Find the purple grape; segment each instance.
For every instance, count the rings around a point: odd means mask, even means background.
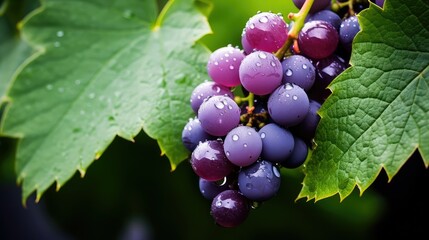
[[[200,106],[204,100],[205,98],[216,95],[222,95],[230,97],[231,99],[235,99],[233,94],[229,88],[212,81],[204,81],[195,87],[191,95],[190,100],[191,106],[194,112],[197,113]]]
[[[211,209],[210,213],[213,218],[217,224],[223,227],[235,227],[243,223],[247,218],[250,212],[251,207],[250,205],[250,201],[245,197],[237,190],[225,190],[214,197],[211,205]]]
[[[309,59],[301,55],[292,55],[282,60],[283,76],[282,83],[294,83],[302,88],[306,91],[310,90],[313,85],[315,80],[316,72],[315,68],[312,63]]]
[[[308,16],[307,21],[319,20],[328,22],[329,23],[338,31],[342,22],[342,20],[339,15],[332,11],[327,9],[324,9]]]
[[[337,47],[339,41],[338,32],[329,22],[316,20],[314,21],[310,21],[305,23],[302,29],[299,34],[298,39],[298,45],[300,50],[302,54],[312,59],[316,60],[325,58],[333,54]]]
[[[291,155],[291,156],[280,163],[283,167],[290,168],[296,168],[302,165],[305,161],[307,157],[308,153],[308,147],[306,143],[301,138],[297,137],[294,138],[295,144],[294,148]]]
[[[215,137],[205,132],[201,126],[201,123],[197,117],[196,117],[189,119],[189,120],[182,131],[182,142],[187,149],[192,152],[200,142],[203,142],[207,140],[211,140],[215,138]]]
[[[306,116],[301,123],[300,123],[292,129],[293,133],[303,139],[307,140],[307,142],[310,142],[314,137],[316,130],[317,127],[320,120],[320,115],[319,117],[318,111],[322,105],[318,102],[313,100],[310,100],[310,105],[308,114]]]
[[[299,86],[294,84],[286,83],[275,90],[270,96],[267,103],[268,109],[269,114],[273,121],[283,127],[289,127],[294,126],[300,123],[306,116],[309,110],[309,99],[305,91]]]
[[[311,89],[308,93],[309,97],[319,102],[323,103],[330,94],[330,90],[326,88],[332,81],[336,77],[346,69],[348,65],[346,61],[340,57],[335,54],[327,58],[317,61],[315,64],[317,74],[316,75],[316,79],[315,83]]]
[[[269,123],[264,126],[259,130],[259,134],[262,140],[262,150],[261,157],[266,160],[272,162],[279,162],[283,161],[290,156],[294,147],[294,138],[292,134],[289,130],[285,129],[274,123]]]
[[[357,16],[354,15],[343,20],[340,27],[339,34],[340,43],[346,51],[351,52],[353,39],[360,30],[360,26],[358,21]]]
[[[214,82],[227,87],[234,87],[239,85],[240,81],[238,71],[242,60],[244,59],[245,55],[240,49],[228,45],[228,46],[220,48],[211,53],[207,65],[207,70],[208,74]]]
[[[384,7],[384,2],[386,1],[382,0],[375,0],[375,4],[382,8]]]
[[[223,145],[222,141],[216,140],[208,140],[199,144],[192,153],[190,162],[193,170],[200,177],[205,179],[209,181],[217,181],[222,179],[228,175],[233,171],[235,167],[227,158],[224,152]]]
[[[253,48],[248,41],[246,37],[245,31],[245,27],[242,32],[241,38],[241,42],[244,53],[246,55],[250,54],[254,50]]]
[[[331,3],[331,0],[315,0],[313,3],[313,4],[310,9],[310,13],[314,13],[320,11],[329,7]],[[298,8],[301,9],[305,1],[306,0],[293,0],[294,5]]]
[[[247,166],[255,162],[259,157],[261,153],[262,149],[262,142],[261,138],[254,128],[246,126],[238,126],[230,131],[226,136],[224,142],[224,150],[226,155],[230,162],[237,166]]]
[[[280,189],[281,177],[280,173],[276,166],[271,163],[270,161],[260,160],[249,166],[240,169],[238,176],[238,186],[241,193],[247,198],[254,201],[265,201],[275,196]]]
[[[276,58],[274,54],[268,52],[262,51],[256,51],[247,55],[240,66],[239,73],[240,80],[242,85],[246,90],[255,94],[256,95],[265,95],[269,94],[281,84],[282,78],[283,73],[280,61]]]
[[[288,32],[288,27],[282,16],[269,12],[260,12],[250,18],[246,23],[245,28],[245,32],[246,38],[252,49],[269,52],[275,52],[283,46],[286,41]]]
[[[232,189],[230,182],[226,176],[224,179],[217,181],[209,181],[203,178],[199,178],[199,190],[203,197],[209,200],[213,200],[213,198],[221,192],[225,191],[226,190]]]
[[[240,109],[238,105],[229,97],[216,95],[208,98],[202,103],[198,111],[198,117],[201,123],[202,128],[209,134],[215,136],[221,137],[226,135],[227,133],[238,125],[240,121]]]

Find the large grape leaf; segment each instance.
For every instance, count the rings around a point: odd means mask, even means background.
[[[170,0],[158,15],[158,9],[156,0],[126,0],[122,1],[104,0],[44,0],[40,8],[24,22],[23,37],[39,51],[20,73],[8,93],[10,101],[2,127],[2,134],[20,138],[16,159],[18,182],[22,184],[24,200],[36,190],[38,199],[55,181],[58,190],[77,170],[83,175],[90,164],[99,157],[117,135],[131,141],[143,129],[151,137],[158,140],[161,153],[169,158],[172,170],[189,155],[181,142],[181,130],[193,112],[189,106],[189,96],[194,86],[206,78],[205,65],[210,51],[195,42],[210,31],[206,17],[198,10],[202,5],[190,0]]]
[[[355,39],[351,61],[352,66],[340,75],[329,87],[333,92],[320,109],[321,120],[315,138],[317,146],[304,169],[306,175],[298,199],[303,198],[319,200],[339,193],[341,201],[348,196],[356,186],[360,189],[361,194],[373,183],[380,171],[385,170],[390,181],[417,148],[420,153],[427,168],[429,163],[429,2],[425,0],[386,0],[384,10],[372,4],[370,8],[360,13],[358,17],[362,30]]]

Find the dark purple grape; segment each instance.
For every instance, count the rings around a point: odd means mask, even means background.
[[[245,197],[237,190],[225,190],[214,197],[211,205],[211,209],[210,213],[213,218],[217,224],[223,227],[235,227],[243,223],[247,218],[250,212],[251,207],[250,205],[250,201]]]
[[[308,16],[307,21],[319,20],[328,22],[329,23],[338,31],[342,22],[342,20],[339,15],[332,11],[327,9],[324,9]]]
[[[245,32],[246,38],[252,49],[269,52],[275,52],[283,46],[287,39],[288,27],[282,16],[280,15],[269,12],[260,12],[250,18],[246,23],[245,28]]]
[[[229,88],[212,81],[205,81],[195,87],[191,95],[190,100],[191,106],[194,112],[194,113],[198,113],[198,110],[205,98],[216,95],[222,95],[230,97],[231,99],[235,99],[233,94]]]
[[[275,196],[278,192],[280,188],[281,178],[280,172],[275,165],[268,161],[260,160],[249,166],[240,169],[238,176],[238,186],[241,193],[247,198],[254,201],[265,201]]]
[[[294,83],[302,88],[306,91],[310,90],[313,85],[315,80],[316,72],[315,68],[312,63],[309,59],[301,55],[292,55],[282,60],[283,76],[282,83]]]
[[[300,50],[302,54],[312,59],[316,60],[325,58],[333,54],[337,47],[339,40],[338,33],[336,29],[329,23],[325,21],[310,21],[305,23],[302,29],[299,34],[298,39],[298,45]]]
[[[310,13],[314,13],[320,11],[329,7],[331,3],[331,0],[315,0],[313,3],[313,4],[310,9]],[[293,0],[294,5],[298,8],[301,9],[305,1],[306,0]]]
[[[224,142],[224,150],[227,157],[234,165],[239,166],[247,166],[255,162],[259,157],[261,153],[262,149],[262,142],[261,138],[254,128],[246,126],[238,126],[230,131],[226,136]]]
[[[294,84],[286,83],[275,90],[270,96],[267,104],[269,113],[272,120],[276,123],[283,127],[289,127],[294,126],[300,123],[306,116],[309,110],[309,99],[305,91],[299,86]]]
[[[209,140],[199,144],[192,153],[190,162],[193,170],[200,177],[210,181],[217,181],[222,179],[231,173],[235,168],[235,167],[227,158],[224,152],[223,145],[222,141],[216,140]]]
[[[293,127],[292,130],[295,135],[300,137],[300,138],[304,139],[309,143],[314,137],[316,130],[318,124],[320,120],[320,115],[319,117],[318,111],[322,105],[318,102],[310,99],[310,106],[308,114],[306,116],[302,122],[296,126]]]
[[[265,95],[269,94],[281,84],[283,71],[282,72],[282,67],[280,62],[274,54],[268,52],[262,51],[255,51],[246,56],[239,68],[239,75],[242,86],[248,91],[253,93],[256,95]]]
[[[316,79],[315,83],[311,89],[308,93],[309,97],[321,103],[323,103],[330,94],[331,93],[329,89],[326,89],[327,87],[332,81],[335,78],[347,68],[349,64],[345,60],[335,54],[327,58],[317,61],[315,64],[317,74],[316,75]]]
[[[259,130],[259,134],[262,140],[262,150],[261,157],[266,160],[272,162],[281,162],[290,156],[294,147],[294,138],[292,134],[289,130],[285,129],[274,123],[269,123],[264,126]]]
[[[227,87],[234,87],[239,85],[240,83],[238,72],[241,61],[244,59],[245,55],[240,49],[228,45],[228,46],[220,48],[211,53],[210,57],[207,64],[207,70],[208,74],[214,82]]]
[[[196,118],[189,119],[189,120],[182,131],[182,142],[187,149],[192,152],[200,142],[203,142],[207,140],[213,140],[215,137],[205,132],[201,126],[199,119],[195,117]]]
[[[308,153],[308,147],[306,143],[301,138],[297,137],[294,138],[295,144],[294,148],[291,155],[291,156],[282,162],[280,163],[283,167],[290,168],[296,168],[302,165],[305,161],[307,157]]]
[[[352,48],[352,44],[353,40],[356,35],[360,30],[360,26],[358,21],[357,16],[352,16],[343,20],[343,21],[340,27],[339,34],[340,42],[343,47],[346,51],[350,52]]]
[[[203,178],[199,178],[199,190],[203,197],[209,200],[213,200],[213,198],[221,192],[225,191],[226,190],[232,189],[233,186],[229,183],[231,182],[226,176],[224,179],[217,181],[209,181]]]
[[[238,125],[240,121],[240,109],[238,105],[229,97],[216,95],[208,98],[201,105],[198,112],[198,117],[201,123],[202,128],[209,134],[215,136],[221,137],[226,135],[227,133]]]

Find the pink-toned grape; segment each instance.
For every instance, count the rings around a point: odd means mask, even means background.
[[[207,65],[207,70],[208,74],[214,82],[227,87],[234,87],[240,84],[239,74],[238,73],[241,62],[244,59],[245,55],[240,49],[228,45],[220,48],[211,53]]]

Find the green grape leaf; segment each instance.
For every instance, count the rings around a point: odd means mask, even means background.
[[[421,155],[426,168],[429,164],[429,10],[429,2],[424,0],[386,0],[384,10],[371,3],[370,8],[357,15],[361,29],[354,41],[350,67],[334,80],[329,87],[332,91],[331,95],[324,103],[319,111],[321,118],[315,138],[317,146],[304,167],[305,176],[302,189],[297,199],[303,198],[319,200],[339,193],[340,201],[347,197],[357,185],[362,194],[374,181],[379,173],[384,169],[390,181],[416,149]]]
[[[36,200],[55,182],[58,190],[78,170],[83,176],[90,164],[102,154],[116,136],[132,141],[142,129],[151,137],[157,140],[162,154],[168,157],[172,170],[182,161],[188,157],[189,153],[181,142],[181,130],[193,113],[189,105],[189,97],[195,85],[207,78],[205,67],[209,54],[209,50],[195,41],[211,31],[206,18],[192,0],[170,0],[158,14],[157,0],[126,0],[122,1],[102,0],[78,1],[44,0],[41,7],[27,18],[23,26],[23,37],[38,50],[37,56],[22,69],[8,93],[10,101],[2,126],[2,134],[20,138],[16,159],[18,182],[22,184],[24,201],[36,190]]]

